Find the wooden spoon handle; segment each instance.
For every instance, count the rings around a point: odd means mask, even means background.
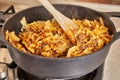
[[[61,26],[65,32],[66,29],[64,21],[65,21],[67,17],[65,16],[54,8],[50,3],[48,0],[39,0],[40,3],[50,12],[57,21]]]
[[[77,43],[76,42],[75,38],[74,37],[74,33],[71,31],[76,28],[76,26],[72,21],[72,20],[65,16],[54,8],[50,3],[48,0],[39,0],[40,3],[50,12],[59,24],[65,32],[68,37],[73,44]]]

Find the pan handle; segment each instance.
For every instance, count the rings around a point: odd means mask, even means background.
[[[118,33],[117,31],[115,35],[115,40],[114,41],[119,39],[120,37],[120,29]]]
[[[3,38],[3,35],[1,30],[0,33],[0,48],[7,48],[7,47]],[[15,61],[10,62],[12,63],[0,62],[0,64],[6,64],[7,66],[7,67],[11,68],[15,68],[17,65],[13,62]]]
[[[7,48],[6,44],[5,43],[5,39],[4,41],[2,30],[0,30],[0,48]]]
[[[110,18],[111,17],[115,17],[120,18],[120,12],[103,12]],[[117,32],[115,34],[115,40],[119,39],[120,37],[120,26],[119,26],[116,28]],[[117,22],[120,23],[120,21]]]
[[[120,12],[103,12],[109,17],[119,17],[120,19]]]

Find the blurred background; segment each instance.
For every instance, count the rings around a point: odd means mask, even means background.
[[[111,6],[108,7],[107,5],[112,5],[119,6],[120,6],[120,0],[49,0],[50,2],[55,3],[62,3],[60,2],[64,3],[68,3],[72,4],[70,3],[74,4],[72,3],[78,4],[82,6],[89,7],[94,9],[94,8],[98,10],[98,9],[94,7],[98,6],[99,9],[105,10],[105,7],[107,11],[108,9],[110,12],[110,10],[114,11],[114,9],[117,10],[115,9],[119,10],[120,9],[118,6],[117,8],[115,7],[116,8],[112,7],[111,9]],[[0,0],[0,10],[5,10],[6,6],[10,5],[14,5],[16,10],[16,11],[20,11],[20,10],[34,6],[40,5],[41,4],[37,1],[39,0]],[[103,6],[101,4],[103,4],[106,5],[106,6],[107,7]],[[88,4],[91,3],[96,3],[94,5],[92,4]],[[98,2],[99,4],[100,2],[100,4],[99,6]]]
[[[50,2],[55,3],[67,3],[83,6],[99,11],[104,12],[120,12],[120,0],[49,0]],[[120,47],[119,48],[120,43],[120,39],[115,42],[114,43],[111,48],[109,52],[109,54],[106,60],[105,65],[104,71],[103,80],[120,80],[120,53],[119,51]],[[12,13],[12,10],[14,15],[14,12],[13,7],[14,5],[15,12],[17,12],[26,8],[28,8],[34,6],[40,5],[40,1],[39,3],[38,0],[0,0],[0,12],[5,12],[9,10],[10,10]],[[8,50],[4,48],[0,48],[0,61],[11,62],[11,60]],[[120,18],[112,18],[113,23],[115,24],[116,28],[118,28],[118,29],[116,29],[120,31],[119,28],[120,30],[119,26],[120,28]],[[12,8],[11,10],[10,9],[11,5],[13,5]],[[0,16],[3,18],[4,18],[4,16]],[[10,79],[13,80],[15,79]],[[7,16],[6,18],[8,18]]]
[[[111,4],[113,4],[120,5],[120,0],[49,0],[53,2],[55,2],[53,1],[58,2],[65,1],[67,2],[70,1],[68,2],[73,1],[79,2],[79,1],[83,2],[87,2],[98,3]],[[23,4],[34,5],[37,4],[35,5],[39,4],[38,1],[39,0],[0,0],[0,3],[16,3]]]

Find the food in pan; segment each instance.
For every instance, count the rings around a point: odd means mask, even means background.
[[[75,39],[76,39],[76,45],[71,44],[70,40],[68,38],[65,33],[55,19],[48,20],[46,21],[35,21],[31,23],[26,24],[26,22],[24,23],[23,24],[21,31],[18,36],[14,33],[16,32],[14,31],[9,32],[8,30],[5,32],[6,38],[14,47],[20,50],[21,50],[26,53],[30,54],[39,55],[45,57],[51,57],[49,58],[56,57],[75,57],[87,55],[92,53],[100,49],[105,46],[105,45],[109,43],[109,42],[112,38],[112,34],[111,36],[110,34],[107,27],[104,24],[102,18],[100,18],[99,21],[95,20],[91,20],[85,19],[81,20],[77,19],[72,19],[72,20],[79,28],[76,30],[74,30],[78,32],[75,32],[73,31]]]

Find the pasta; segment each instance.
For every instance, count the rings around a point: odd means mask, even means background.
[[[27,24],[28,23],[24,22],[24,24],[21,30],[21,31],[18,36],[15,35],[15,31],[13,31],[9,32],[8,29],[5,33],[6,35],[6,39],[16,48],[23,51],[24,52],[29,53],[27,54],[32,54],[41,56],[46,57],[75,57],[87,55],[92,53],[100,49],[105,46],[105,45],[109,43],[109,42],[112,38],[112,35],[109,34],[108,29],[104,24],[102,19],[101,17],[99,21],[95,20],[90,20],[86,19],[82,20],[76,19],[72,19],[73,22],[79,27],[76,33],[74,33],[74,36],[76,40],[76,45],[72,45],[69,39],[66,35],[65,33],[55,19],[44,21],[35,21],[31,23]],[[25,20],[25,18],[23,19]]]

